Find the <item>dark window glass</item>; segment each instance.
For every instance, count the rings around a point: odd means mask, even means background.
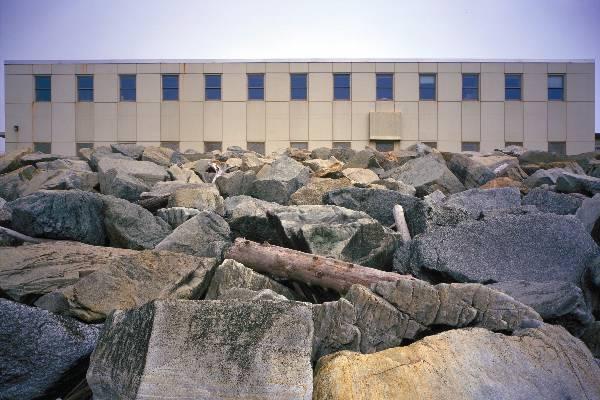
[[[204,148],[205,152],[211,152],[217,150],[217,151],[221,151],[222,147],[222,142],[204,142]]]
[[[437,142],[423,142],[423,144],[433,149],[436,149],[437,147]]]
[[[50,154],[51,152],[51,143],[45,142],[35,142],[34,145],[34,150],[35,152],[39,152],[47,154]]]
[[[84,148],[93,148],[93,143],[79,142],[80,143],[76,143],[76,151],[79,155],[79,151]]]
[[[561,155],[566,155],[566,142],[548,142],[548,152],[555,153]]]
[[[480,150],[480,146],[479,142],[462,142],[461,149],[461,151],[468,151],[477,152]]]
[[[390,152],[394,150],[394,142],[392,141],[376,141],[375,143],[375,147],[377,151],[384,152]]]
[[[221,75],[205,75],[205,100],[221,100]]]
[[[93,102],[93,75],[81,75],[77,77],[78,99],[79,102]]]
[[[351,147],[351,143],[349,142],[333,142],[332,148],[337,149],[350,149]]]
[[[248,82],[248,100],[264,100],[264,74],[247,74]]]
[[[168,148],[175,151],[179,151],[180,146],[179,142],[173,141],[164,141],[166,142],[161,142],[160,145],[161,147]]]
[[[564,75],[548,75],[548,100],[557,100],[561,101],[564,100]]]
[[[463,100],[478,100],[479,96],[479,74],[463,74],[462,78],[462,96]]]
[[[334,74],[334,100],[350,100],[350,74],[346,73],[341,74]]]
[[[179,75],[162,75],[162,83],[163,101],[178,100],[179,96]]]
[[[307,100],[307,74],[301,73],[291,74],[290,78],[291,84],[291,100]]]
[[[306,142],[291,142],[290,145],[291,148],[303,150],[308,150],[308,143]]]
[[[376,96],[377,100],[393,100],[393,74],[376,74]]]
[[[252,151],[260,154],[263,155],[265,154],[265,143],[263,142],[248,142],[247,145],[247,150]]]
[[[505,145],[506,147],[511,146],[517,146],[522,147],[523,145],[523,143],[521,142],[505,142]]]
[[[35,76],[35,102],[51,102],[51,80],[50,76]]]
[[[136,75],[120,75],[120,101],[136,101]]]
[[[521,100],[521,85],[522,79],[521,74],[505,74],[505,100]]]
[[[436,94],[436,74],[419,74],[419,96],[420,100],[435,100]]]

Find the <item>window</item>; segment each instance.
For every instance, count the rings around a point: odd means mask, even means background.
[[[175,151],[179,151],[180,144],[176,141],[163,141],[159,143],[161,147],[168,148]]]
[[[376,100],[393,100],[393,74],[376,74]]]
[[[423,142],[423,144],[431,148],[432,149],[437,149],[437,142]]]
[[[351,143],[349,142],[333,142],[332,148],[337,149],[350,149],[351,147]]]
[[[523,146],[523,142],[505,142],[505,147],[512,146],[517,146],[521,147]]]
[[[136,101],[136,75],[120,75],[120,101]]]
[[[222,147],[222,142],[204,142],[204,152],[221,151]]]
[[[247,74],[248,88],[248,100],[264,100],[264,74]]]
[[[51,102],[51,76],[35,76],[35,102]]]
[[[291,100],[307,100],[307,74],[299,73],[294,73],[296,74],[291,74],[290,78],[291,84]]]
[[[90,149],[93,148],[93,143],[89,143],[79,142],[80,143],[76,143],[76,152],[79,153],[81,149],[88,148]]]
[[[394,150],[394,142],[392,141],[376,141],[375,143],[375,147],[377,151],[384,152],[389,152]]]
[[[462,74],[462,100],[479,100],[479,74]]]
[[[47,142],[35,142],[33,147],[34,152],[42,152],[40,153],[50,154],[51,152],[51,143]]]
[[[295,149],[304,150],[308,150],[308,143],[306,142],[291,142],[290,145],[291,148]]]
[[[221,75],[211,74],[213,75],[205,75],[205,100],[221,100]]]
[[[78,101],[80,102],[93,102],[93,75],[77,75]]]
[[[179,97],[179,75],[162,75],[162,93],[163,93],[162,97],[163,101],[177,101]]]
[[[478,142],[462,142],[461,149],[461,151],[466,152],[464,151],[479,152],[480,148],[480,143]]]
[[[334,81],[334,100],[350,100],[350,74],[346,73],[337,74],[337,73],[333,75]]]
[[[555,153],[559,155],[566,155],[566,142],[548,142],[548,152],[553,153]]]
[[[435,100],[436,96],[436,74],[419,74],[419,96],[420,100]]]
[[[564,75],[548,75],[548,100],[553,100],[564,101]]]
[[[260,154],[263,155],[265,154],[265,143],[263,142],[248,142],[247,145],[247,150],[252,151]]]
[[[521,100],[521,90],[522,78],[521,74],[505,74],[505,100]]]

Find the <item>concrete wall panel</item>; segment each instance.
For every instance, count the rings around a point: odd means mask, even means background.
[[[523,76],[523,80],[522,84],[523,86],[522,95],[523,101],[547,101],[547,74],[531,73],[524,73]]]
[[[394,78],[394,99],[397,101],[419,101],[419,77],[418,73],[395,73]]]
[[[117,142],[117,103],[95,103],[94,112],[94,137],[95,141],[98,141]]]
[[[547,102],[548,116],[548,141],[565,141],[567,138],[566,126],[567,118],[567,107],[565,102]]]
[[[203,129],[204,107],[204,103],[200,102],[181,102],[180,107],[180,140],[183,142],[203,142]]]
[[[547,142],[547,102],[524,102],[524,143],[528,142],[532,143],[539,142]]]
[[[501,73],[494,72],[492,73],[482,73],[480,77],[481,91],[481,101],[504,101],[505,97],[504,88],[505,84],[504,79],[505,77],[503,72]]]
[[[462,77],[460,73],[438,73],[437,83],[438,87],[437,90],[437,97],[438,101],[462,101]]]
[[[117,141],[124,142],[135,142],[137,139],[137,108],[135,102],[120,102],[117,105],[118,122],[117,120]]]
[[[143,102],[161,102],[161,76],[158,74],[138,74],[136,80],[136,95],[138,103]]]
[[[52,103],[52,138],[53,142],[75,142],[75,107],[74,103]]]
[[[578,141],[589,142],[594,140],[594,103],[590,102],[567,102],[567,137],[569,141]],[[586,150],[591,152],[591,149]]]
[[[428,101],[420,101],[419,104],[419,141],[437,141],[438,130],[438,126],[437,103]]]
[[[309,102],[309,140],[332,140],[332,102]]]
[[[517,101],[507,101],[505,104],[505,141],[510,142],[523,142],[524,138],[524,109],[523,102]]]
[[[224,144],[231,145],[246,146],[246,102],[225,102],[223,105],[223,138],[222,140]]]
[[[500,148],[504,147],[505,141],[505,134],[504,125],[505,121],[504,102],[481,102],[481,130],[480,151],[484,152],[488,152],[492,151],[496,148]]]
[[[264,142],[266,138],[266,103],[261,101],[256,101],[252,102],[247,102],[247,140],[249,142]]]
[[[308,84],[308,97],[310,101],[331,101],[333,98],[333,78],[331,73],[310,73],[308,76],[309,83]]]
[[[157,102],[153,103],[137,103],[137,119],[136,123],[137,129],[137,137],[139,142],[160,142],[160,127],[161,104]]]
[[[182,74],[180,77],[180,83],[181,87],[180,92],[180,100],[183,102],[195,102],[204,100],[204,74],[190,74]]]
[[[223,102],[204,102],[204,116],[203,120],[204,124],[203,130],[204,134],[204,141],[222,141],[223,135]]]
[[[348,141],[352,139],[352,107],[350,102],[340,101],[334,101],[333,104],[333,136],[332,134],[333,141]]]
[[[53,103],[64,102],[75,102],[77,98],[76,95],[76,79],[75,75],[52,75],[51,80],[51,98]]]
[[[358,141],[356,145],[360,147],[361,146],[359,142],[364,142],[368,144],[370,135],[369,128],[369,113],[375,111],[375,102],[361,102],[354,101],[351,106],[352,106],[352,141]]]
[[[31,105],[25,104],[5,104],[6,120],[5,119],[6,132],[6,142],[19,142],[23,143],[32,142],[32,122],[33,118]],[[18,126],[18,132],[14,132],[14,126]]]
[[[33,132],[32,139],[33,142],[50,142],[52,139],[52,110],[51,103],[43,102],[45,103],[33,103],[32,108],[33,119],[32,128]],[[12,130],[12,125],[9,125],[7,120],[6,127],[6,131]],[[91,105],[92,109],[93,105]],[[93,128],[92,133],[93,135]]]
[[[480,102],[474,101],[466,101],[462,103],[462,140],[470,142],[480,142],[481,138],[481,115]]]
[[[568,74],[566,77],[565,87],[566,85],[566,101],[594,101],[594,74]]]
[[[19,103],[24,104],[34,102],[34,78],[30,75],[5,75],[5,103]]]
[[[76,129],[75,136],[77,142],[94,142],[95,138],[94,130],[95,124],[95,104],[90,102],[80,102],[75,104],[75,109]]]
[[[461,141],[461,102],[438,102],[438,141]]]
[[[307,141],[309,137],[308,134],[308,102],[289,102],[290,124],[290,141]],[[344,102],[350,105],[352,103]]]
[[[351,77],[351,97],[352,101],[374,101],[376,92],[376,75],[373,73],[353,73]]]
[[[267,73],[265,76],[265,99],[268,101],[286,101],[286,102],[290,100],[290,77],[289,73]]]
[[[402,141],[411,140],[418,141],[418,121],[419,117],[418,108],[418,102],[414,101],[415,102],[395,102],[395,112],[399,112],[401,115],[401,129]]]
[[[94,76],[94,102],[115,102],[119,101],[119,79],[117,74],[98,74]]]
[[[266,140],[289,140],[290,136],[289,132],[290,126],[289,103],[285,102],[266,102]]]
[[[222,76],[222,101],[247,101],[247,81],[246,74],[238,73],[224,73]]]

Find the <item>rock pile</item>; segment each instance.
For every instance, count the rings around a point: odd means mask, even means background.
[[[8,399],[239,399],[600,399],[600,153],[565,156],[513,147],[488,153],[442,153],[421,144],[396,152],[321,148],[310,151],[289,149],[264,156],[235,146],[224,152],[184,153],[165,148],[123,144],[81,150],[79,158],[19,150],[0,157],[0,399]]]

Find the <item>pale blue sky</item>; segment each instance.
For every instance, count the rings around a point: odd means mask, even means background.
[[[409,58],[596,59],[596,77],[600,69],[600,0],[534,0],[404,1],[398,0],[342,1],[229,0],[209,1],[111,0],[47,0],[0,0],[0,60],[101,59],[144,59],[177,58],[192,59],[245,58]],[[596,132],[600,130],[600,79],[596,79]],[[0,131],[4,126],[4,78],[0,83]]]

